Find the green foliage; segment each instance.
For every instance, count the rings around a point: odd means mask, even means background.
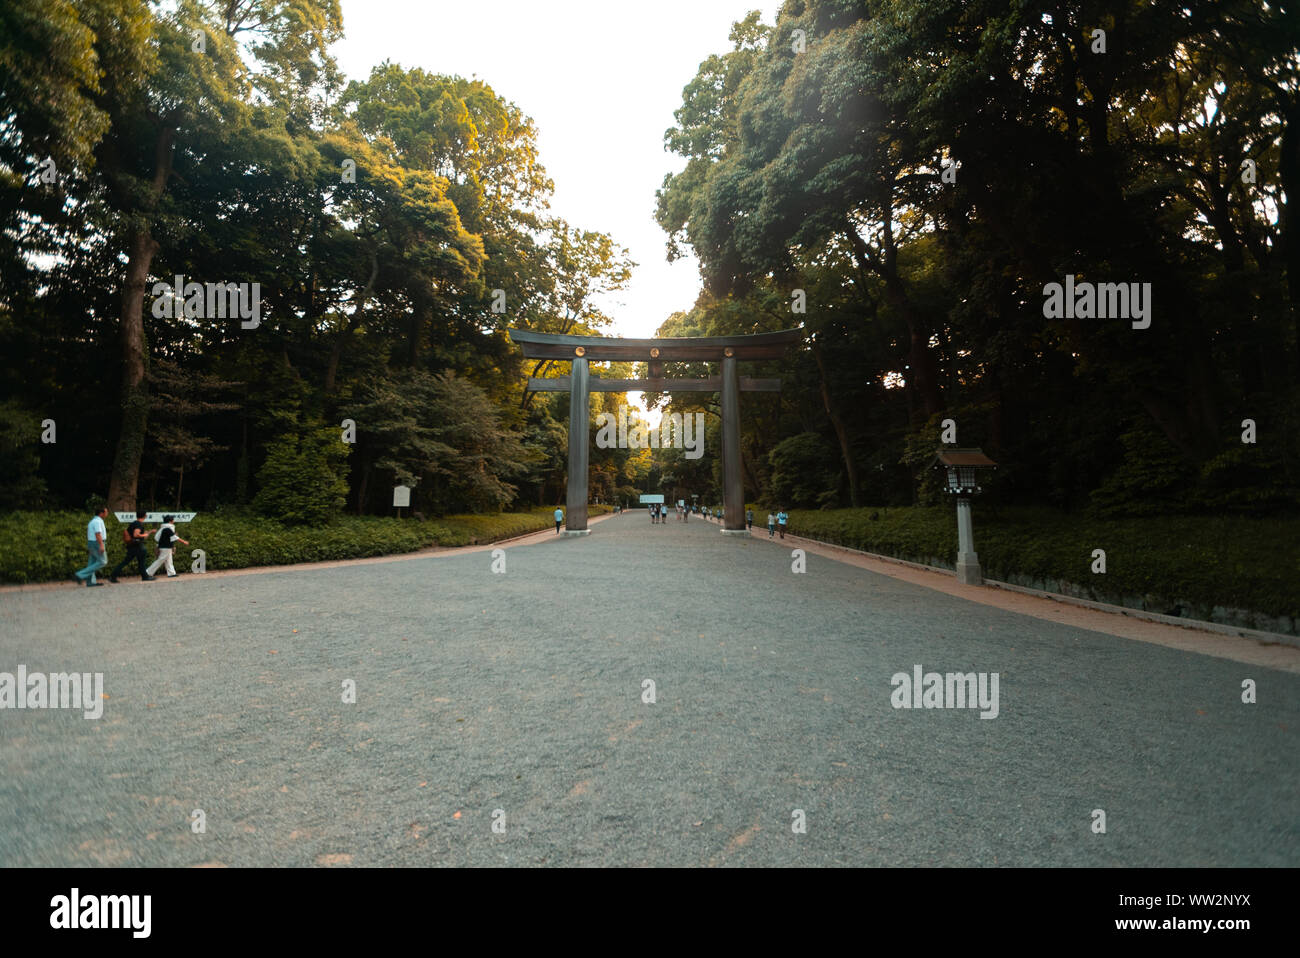
[[[177,529],[192,544],[176,554],[177,572],[189,569],[189,549],[204,549],[210,571],[400,554],[433,547],[455,547],[487,543],[553,528],[553,506],[529,512],[457,516],[425,521],[392,518],[340,516],[324,528],[285,525],[242,510],[199,515],[194,521]],[[85,530],[90,514],[63,511],[38,513],[20,512],[0,513],[0,582],[13,583],[70,580],[72,572],[85,565]],[[110,515],[108,545],[110,568],[125,555],[115,521]],[[607,513],[609,506],[589,506],[590,516]]]
[[[802,433],[780,442],[769,454],[770,476],[770,495],[777,503],[792,507],[820,507],[834,504],[839,497],[839,470],[835,450],[817,433]]]
[[[38,474],[41,462],[40,452],[41,418],[15,401],[0,402],[0,500],[6,508],[23,509],[33,508],[41,504],[46,491],[44,480]]]
[[[1110,518],[1128,516],[1153,516],[1180,510],[1183,498],[1193,477],[1188,465],[1169,441],[1144,419],[1139,419],[1119,437],[1126,453],[1123,462],[1093,494],[1093,509],[1097,515]]]
[[[1159,612],[1181,603],[1192,603],[1188,614],[1208,620],[1215,606],[1242,609],[1271,616],[1300,617],[1300,593],[1294,586],[1300,567],[1300,519],[1263,519],[1217,516],[1188,516],[1097,520],[1036,507],[981,509],[978,499],[974,507],[975,546],[987,578],[1003,580],[1015,575],[1081,587],[1090,598],[1122,604],[1137,597]],[[957,547],[956,519],[952,507],[791,511],[790,532],[855,549],[952,569]],[[1108,555],[1105,575],[1091,573],[1092,552],[1099,547]]]
[[[656,195],[671,259],[692,248],[707,286],[695,311],[714,318],[741,307],[748,316],[726,332],[754,331],[756,316],[792,319],[787,303],[768,308],[772,292],[807,291],[808,313],[801,320],[815,364],[794,355],[784,370],[781,416],[753,431],[776,440],[830,423],[845,463],[850,497],[880,501],[898,496],[893,466],[901,458],[918,472],[932,452],[929,434],[901,436],[932,417],[984,405],[978,440],[962,412],[960,446],[989,445],[1007,501],[1082,506],[1094,489],[1097,508],[1118,516],[1195,506],[1263,512],[1293,509],[1300,462],[1295,395],[1277,405],[1300,378],[1297,312],[1300,218],[1282,211],[1300,178],[1293,142],[1300,117],[1300,68],[1294,12],[1277,6],[1194,0],[1176,10],[1145,4],[1106,4],[1107,56],[1091,55],[1086,40],[1098,12],[997,0],[803,0],[782,5],[771,28],[751,16],[736,26],[729,51],[706,59],[684,91],[665,144],[686,161]],[[1149,282],[1152,326],[1136,331],[1125,318],[1048,320],[1043,315],[1043,288],[1070,275],[1085,283]],[[1271,421],[1270,447],[1244,457],[1225,427],[1245,416]],[[1137,418],[1163,438],[1160,450],[1117,441]],[[937,479],[926,472],[916,499],[935,503]],[[696,315],[684,327],[708,328]]]
[[[303,433],[291,432],[283,434],[270,446],[267,458],[257,476],[259,488],[252,507],[260,514],[288,525],[324,525],[336,518],[345,504],[348,488],[343,472],[351,446],[341,441],[340,430],[328,426],[310,425]]]
[[[499,510],[513,500],[516,489],[508,480],[525,471],[530,453],[514,433],[503,425],[501,413],[481,388],[450,373],[435,376],[420,369],[374,381],[361,391],[361,401],[344,407],[343,414],[362,425],[357,440],[364,467],[376,469],[385,480],[384,488],[397,482],[414,488],[417,508],[434,513]]]
[[[942,447],[942,419],[947,417],[943,414],[936,414],[906,436],[901,461],[916,479],[916,502],[922,506],[936,506],[945,500],[945,480],[941,470],[934,468],[932,464],[935,456]]]

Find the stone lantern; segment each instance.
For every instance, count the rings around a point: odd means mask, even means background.
[[[933,467],[945,469],[946,476],[945,490],[956,497],[959,540],[956,573],[958,580],[964,584],[983,585],[982,572],[974,545],[970,501],[970,497],[981,491],[977,481],[977,470],[984,468],[996,468],[996,463],[985,455],[981,449],[943,449],[938,452],[932,462]]]

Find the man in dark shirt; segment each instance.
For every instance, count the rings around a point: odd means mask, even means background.
[[[118,579],[118,573],[126,566],[133,561],[137,563],[139,573],[143,581],[154,581],[154,577],[146,571],[146,548],[147,534],[144,523],[147,512],[141,510],[136,513],[137,519],[127,527],[128,538],[126,556],[112,572],[109,577],[110,582],[116,583]]]

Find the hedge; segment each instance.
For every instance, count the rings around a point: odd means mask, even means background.
[[[192,544],[179,547],[176,564],[179,573],[191,567],[190,549],[204,549],[208,571],[401,554],[435,546],[453,547],[493,542],[553,527],[553,507],[543,507],[527,512],[486,515],[464,515],[425,520],[340,515],[323,527],[301,526],[287,527],[246,512],[200,513],[191,523],[177,525],[178,533]],[[90,516],[71,511],[50,512],[12,512],[0,514],[0,583],[22,583],[70,579],[73,572],[86,564],[85,528]],[[109,570],[125,555],[120,523],[109,515]],[[591,516],[609,512],[610,506],[588,506]]]
[[[1300,618],[1300,517],[1256,518],[1220,516],[1184,516],[1099,520],[1037,508],[981,508],[978,500],[973,505],[975,546],[986,578],[1014,582],[1037,581],[1053,591],[1069,591],[1094,599],[1203,619],[1222,618],[1214,609],[1246,611],[1279,618]],[[955,508],[947,507],[871,508],[790,512],[790,533],[855,549],[953,569],[957,546]],[[1092,573],[1093,550],[1105,550],[1106,574]]]

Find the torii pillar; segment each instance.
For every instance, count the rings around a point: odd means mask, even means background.
[[[722,378],[720,399],[722,426],[723,488],[724,500],[723,534],[748,534],[744,514],[745,510],[740,443],[739,395],[740,391],[736,359],[732,350],[728,349],[722,361]]]
[[[589,535],[588,520],[588,492],[589,446],[588,428],[589,412],[589,360],[584,356],[573,358],[570,382],[570,420],[568,434],[569,458],[567,485],[566,534]]]

